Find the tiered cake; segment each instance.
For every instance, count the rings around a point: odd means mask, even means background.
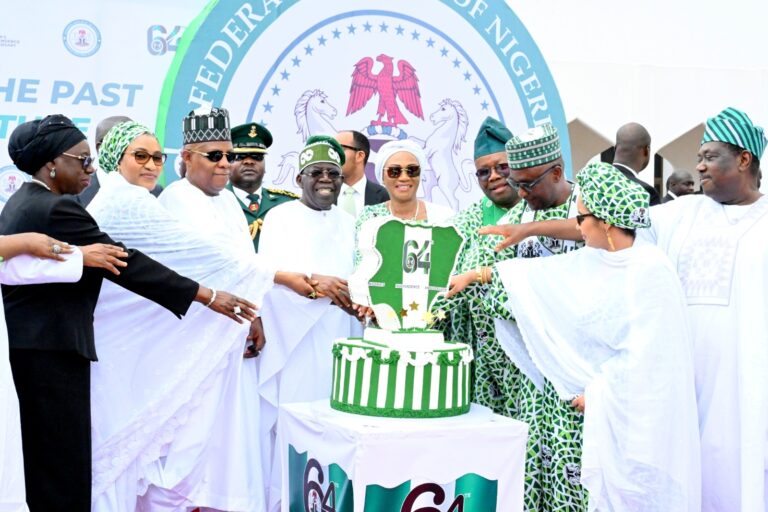
[[[428,329],[435,319],[444,317],[443,311],[431,312],[438,293],[444,293],[463,241],[454,227],[413,224],[390,218],[381,218],[367,222],[361,231],[358,244],[362,258],[359,267],[349,281],[353,302],[374,308],[380,328],[367,328],[362,338],[340,339],[333,344],[333,383],[331,406],[338,410],[366,415],[417,418],[454,416],[468,412],[470,405],[470,364],[473,358],[471,347],[465,344],[445,341],[441,332]]]

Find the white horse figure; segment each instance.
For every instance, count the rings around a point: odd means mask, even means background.
[[[432,173],[431,177],[428,172],[423,181],[423,191],[425,200],[431,201],[434,187],[438,187],[450,206],[455,210],[459,210],[459,201],[456,196],[458,187],[465,193],[471,191],[471,181],[467,175],[467,162],[471,163],[467,158],[457,166],[456,158],[466,140],[466,135],[468,124],[468,118],[465,110],[459,101],[450,99],[443,99],[439,104],[439,108],[430,115],[430,120],[437,128],[424,140],[424,148]]]
[[[298,129],[296,133],[301,135],[303,144],[312,135],[335,135],[337,131],[330,121],[337,116],[337,109],[328,102],[326,94],[320,89],[305,91],[298,100],[294,110],[295,118]],[[292,151],[283,155],[278,166],[280,170],[278,175],[272,182],[277,185],[287,182],[286,187],[294,186],[296,173],[298,172],[298,151]]]

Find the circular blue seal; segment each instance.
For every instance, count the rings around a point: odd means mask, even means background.
[[[89,57],[93,55],[100,49],[101,43],[101,35],[99,29],[90,21],[79,19],[71,22],[66,26],[63,32],[62,37],[65,48],[73,55],[80,57]]]

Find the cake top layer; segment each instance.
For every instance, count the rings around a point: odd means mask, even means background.
[[[349,280],[352,300],[356,303],[372,307],[380,327],[393,331],[404,329],[427,329],[441,313],[431,310],[438,295],[447,291],[449,280],[457,261],[464,239],[452,225],[433,225],[403,221],[392,217],[378,217],[364,223],[358,237],[358,247],[362,258],[358,267]]]
[[[400,352],[431,352],[452,351],[461,350],[467,347],[465,344],[445,342],[424,342],[414,343],[410,341],[395,340],[386,345],[365,340],[351,338],[341,342],[343,345],[368,349],[389,350],[394,350]]]

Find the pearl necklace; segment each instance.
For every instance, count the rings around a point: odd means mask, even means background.
[[[402,219],[404,220],[408,220],[415,221],[417,218],[419,214],[420,208],[420,202],[421,201],[417,200],[417,207],[415,212],[413,216],[409,219]],[[396,217],[398,216],[393,213],[391,205],[391,201],[390,201],[387,206],[388,209],[391,215]]]

